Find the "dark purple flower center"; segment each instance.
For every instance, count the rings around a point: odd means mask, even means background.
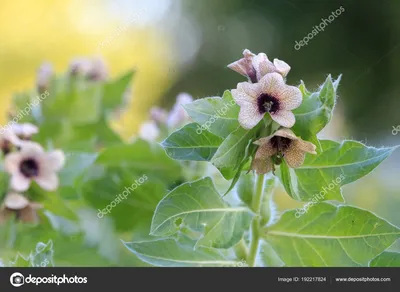
[[[278,111],[280,107],[280,104],[278,99],[268,94],[264,93],[257,98],[258,109],[261,114],[263,114],[267,112],[272,113],[274,113]]]
[[[32,159],[33,158],[30,158],[23,160],[21,164],[20,165],[20,170],[22,174],[28,178],[33,177],[38,175],[39,171],[39,166],[36,160]]]
[[[292,142],[292,140],[288,138],[277,136],[275,136],[271,138],[270,142],[273,147],[278,150],[278,155],[282,157],[279,158],[282,158],[283,156],[283,152],[285,152],[290,146]]]

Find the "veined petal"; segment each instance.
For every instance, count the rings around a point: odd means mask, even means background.
[[[259,80],[264,76],[269,73],[275,72],[275,68],[274,64],[270,61],[265,53],[259,53],[258,55],[254,57],[252,62],[255,69],[256,71],[258,81]]]
[[[287,128],[291,128],[295,123],[295,118],[294,114],[290,111],[285,110],[281,110],[274,113],[270,113],[272,119],[276,122],[282,126]]]
[[[292,168],[296,168],[300,166],[304,163],[305,157],[305,152],[299,149],[293,144],[284,152],[284,158],[287,164]]]
[[[278,136],[286,138],[293,140],[297,140],[299,139],[290,129],[286,128],[279,128],[274,134],[274,136]]]
[[[300,139],[296,140],[298,141],[294,141],[293,146],[305,152],[312,154],[317,154],[316,150],[316,146],[312,143],[307,141],[304,141]]]
[[[22,159],[23,158],[20,153],[11,153],[7,155],[5,159],[5,166],[4,166],[6,171],[11,174],[14,173],[19,172],[19,166],[20,162]]]
[[[286,85],[284,89],[278,93],[278,98],[280,102],[280,108],[286,110],[292,110],[297,108],[301,105],[302,101],[302,94],[300,90],[296,87],[294,86],[290,86]]]
[[[255,55],[250,51],[250,50],[246,49],[243,52],[243,58],[228,65],[227,67],[237,72],[242,75],[250,78],[254,75],[255,77],[255,69],[254,69],[252,64],[252,60]]]
[[[264,114],[260,113],[256,104],[251,103],[247,103],[247,104],[241,106],[240,112],[239,113],[238,120],[241,126],[245,129],[251,129],[257,125],[263,118]]]
[[[237,90],[243,92],[251,98],[249,99],[253,99],[256,100],[262,93],[262,86],[258,83],[240,82],[242,83],[238,83],[237,88]]]
[[[273,63],[275,67],[277,72],[281,74],[284,77],[286,77],[289,72],[291,68],[287,63],[281,60],[275,58]]]
[[[59,171],[63,166],[65,162],[65,156],[62,150],[55,150],[48,153],[45,158],[46,167],[53,170],[54,171]]]
[[[267,158],[256,158],[253,160],[251,168],[256,171],[257,174],[264,174],[269,172],[273,170],[273,162],[270,156]]]
[[[277,73],[269,73],[260,79],[259,83],[261,86],[262,93],[266,93],[275,97],[278,98],[280,97],[282,91],[284,91],[286,86],[284,81],[282,75],[281,75]]]

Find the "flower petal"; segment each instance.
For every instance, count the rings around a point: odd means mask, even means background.
[[[19,165],[23,157],[20,153],[9,153],[5,158],[4,167],[7,172],[11,174],[13,174],[17,172],[19,172]]]
[[[300,139],[297,139],[299,140],[295,141],[293,146],[305,152],[312,154],[317,154],[316,150],[316,146],[312,143],[307,141],[304,141]]]
[[[36,223],[40,220],[39,219],[37,212],[33,207],[29,206],[18,212],[18,217],[22,222],[29,223]]]
[[[22,175],[20,172],[14,172],[12,176],[11,177],[11,181],[10,181],[12,189],[13,189],[16,191],[21,191],[19,192],[25,191],[29,188],[31,181],[31,180]]]
[[[273,155],[277,154],[277,149],[272,146],[270,142],[271,136],[263,138],[262,138],[254,142],[254,144],[259,145],[260,145],[258,148],[253,161],[252,164],[252,169],[256,171],[257,174],[263,174],[269,172],[273,170],[273,162],[271,158]]]
[[[272,119],[276,122],[282,126],[287,128],[291,128],[295,123],[295,118],[294,114],[290,111],[285,110],[281,110],[274,113],[270,113]]]
[[[251,78],[251,76],[255,75],[254,69],[252,64],[252,60],[255,55],[250,51],[250,50],[246,49],[243,52],[243,58],[228,65],[227,67],[235,71],[244,76]]]
[[[305,152],[299,149],[293,144],[284,152],[284,158],[287,164],[292,168],[296,168],[300,166],[304,163],[305,157]]]
[[[35,178],[35,181],[44,189],[48,191],[53,191],[57,189],[59,182],[58,176],[54,173],[50,172],[49,173],[45,173]]]
[[[24,208],[28,206],[29,205],[29,201],[27,198],[20,194],[16,193],[8,193],[4,201],[4,203],[5,207],[6,207],[13,210],[19,210]]]
[[[254,57],[252,62],[255,69],[256,71],[258,81],[259,80],[264,76],[269,73],[272,73],[276,71],[275,68],[274,64],[270,61],[265,53],[259,53],[258,55]]]
[[[278,98],[280,101],[280,109],[291,110],[298,108],[301,105],[302,101],[302,94],[300,90],[296,87],[294,86],[290,86],[286,85],[284,89],[280,92],[278,94]]]
[[[64,151],[58,150],[53,150],[55,151],[51,151],[46,155],[45,159],[46,167],[54,171],[59,171],[63,166],[65,162],[65,156],[63,152]]]
[[[299,138],[295,135],[293,131],[287,128],[279,128],[274,134],[274,136],[278,136],[286,138],[293,140],[298,140]]]
[[[243,93],[248,96],[248,99],[253,100],[257,100],[258,97],[263,93],[261,85],[258,83],[240,82],[242,83],[238,83],[237,88],[237,90]]]
[[[245,129],[251,129],[257,125],[263,118],[264,114],[260,113],[258,109],[257,105],[249,103],[245,105],[242,105],[239,113],[238,120],[240,125]]]
[[[273,63],[275,67],[277,72],[281,74],[284,77],[286,77],[289,72],[291,68],[287,63],[281,60],[275,58]]]
[[[275,73],[269,73],[262,77],[259,82],[261,86],[262,93],[266,93],[275,97],[279,99],[282,91],[284,91],[286,86],[283,78],[281,74]]]

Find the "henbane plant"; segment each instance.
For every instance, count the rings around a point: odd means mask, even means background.
[[[396,148],[378,148],[367,146],[357,141],[347,140],[340,142],[319,139],[318,134],[331,121],[337,98],[337,92],[341,76],[334,80],[330,75],[316,91],[310,92],[302,81],[297,87],[286,83],[286,77],[291,67],[283,61],[276,59],[272,62],[262,53],[256,55],[245,49],[243,58],[227,66],[249,79],[239,83],[235,89],[225,91],[222,97],[208,97],[185,104],[184,108],[193,121],[172,133],[161,143],[168,156],[176,160],[211,163],[230,185],[222,190],[216,175],[205,176],[179,185],[166,194],[158,204],[152,219],[150,231],[152,238],[145,241],[125,242],[126,247],[143,261],[155,266],[372,266],[398,266],[400,254],[386,250],[400,237],[400,229],[369,211],[345,204],[341,188],[367,175],[392,153]],[[277,214],[272,193],[281,185],[290,197],[307,205],[308,210],[299,216],[298,210],[287,210],[282,214]],[[225,114],[210,120],[223,107]]]

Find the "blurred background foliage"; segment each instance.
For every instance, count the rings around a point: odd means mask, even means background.
[[[126,140],[137,132],[141,123],[148,118],[148,110],[156,104],[170,109],[178,92],[188,92],[196,98],[221,95],[225,89],[233,88],[244,78],[227,69],[226,65],[239,58],[243,49],[248,48],[255,52],[266,52],[271,59],[278,58],[290,64],[292,69],[288,76],[288,84],[298,84],[303,79],[309,89],[314,89],[323,82],[328,72],[335,77],[343,73],[342,81],[339,90],[339,101],[331,124],[322,136],[333,139],[357,139],[374,146],[392,146],[400,143],[400,134],[392,135],[393,127],[399,125],[400,85],[397,81],[400,71],[400,2],[395,0],[372,1],[352,0],[205,0],[201,1],[171,0],[67,0],[36,0],[4,0],[0,10],[0,123],[5,125],[12,94],[32,88],[35,82],[36,69],[46,60],[54,65],[56,72],[64,72],[74,57],[101,56],[105,61],[113,78],[131,69],[136,70],[128,111],[113,125]],[[361,181],[344,188],[344,196],[349,203],[372,211],[400,226],[398,208],[400,201],[400,153],[397,151],[372,174]],[[317,24],[341,6],[346,10],[299,51],[294,48],[295,42],[302,40]],[[281,209],[299,206],[282,191],[275,195]],[[59,265],[73,262],[70,258],[62,260],[63,251],[55,249],[60,258]],[[94,256],[88,265],[107,264]],[[399,244],[393,248],[400,250]]]

